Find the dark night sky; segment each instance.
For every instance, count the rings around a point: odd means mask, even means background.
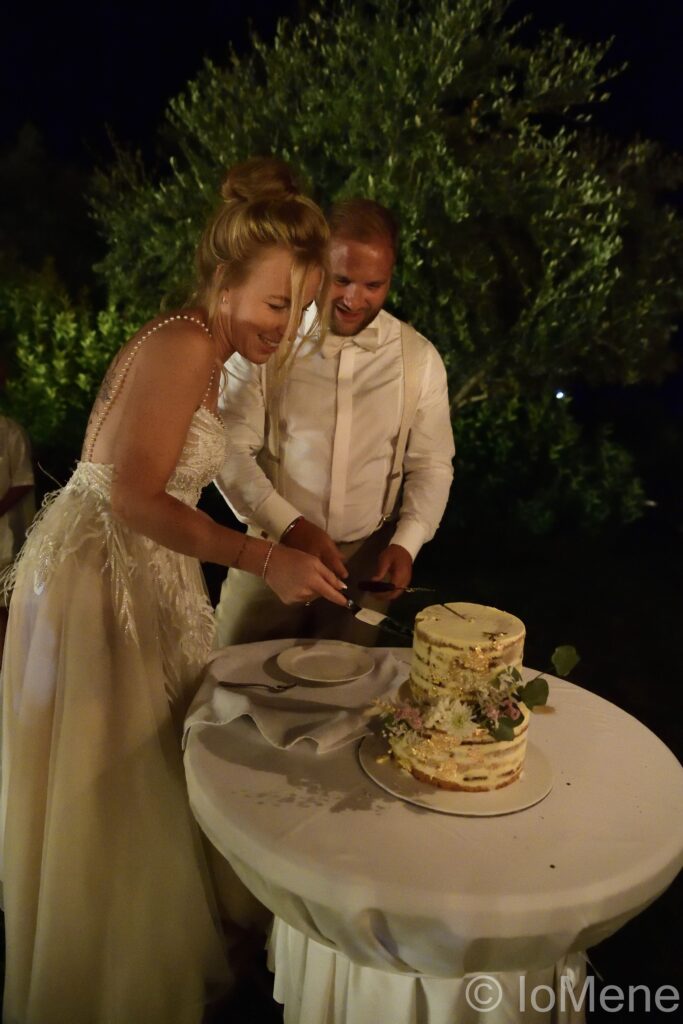
[[[162,116],[166,103],[200,67],[205,54],[220,62],[231,42],[240,50],[247,46],[249,18],[260,34],[270,35],[277,16],[296,12],[296,1],[210,0],[175,8],[158,0],[76,3],[68,1],[62,4],[15,4],[4,13],[0,49],[0,147],[12,145],[23,122],[30,121],[40,129],[50,155],[87,167],[107,152],[105,125],[110,125],[117,137],[144,150]],[[679,54],[683,31],[683,4],[664,0],[515,0],[512,11],[533,13],[538,24],[549,26],[563,23],[570,33],[590,41],[615,36],[614,63],[627,59],[631,67],[614,88],[609,112],[599,114],[601,123],[624,138],[638,133],[683,150],[680,104],[683,76]]]
[[[94,0],[89,4],[67,0],[62,4],[17,5],[4,16],[0,47],[1,145],[11,144],[24,121],[31,121],[40,131],[51,155],[87,166],[107,152],[107,124],[121,141],[145,148],[161,118],[167,103],[200,68],[205,55],[220,62],[227,53],[230,43],[242,50],[248,44],[249,19],[260,35],[271,35],[278,15],[294,12],[296,3],[276,3],[263,0],[209,0],[177,7],[154,0]]]

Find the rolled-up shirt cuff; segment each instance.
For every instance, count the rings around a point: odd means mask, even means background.
[[[288,525],[301,514],[293,505],[276,492],[274,490],[262,503],[256,511],[251,520],[253,526],[259,529],[273,540],[278,541]]]
[[[426,540],[426,533],[424,529],[420,524],[413,520],[399,521],[399,522],[390,543],[398,545],[408,551],[414,561],[422,546]]]

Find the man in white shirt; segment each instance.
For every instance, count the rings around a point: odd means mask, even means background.
[[[423,544],[432,538],[444,512],[452,479],[453,440],[444,364],[433,345],[382,308],[389,289],[397,248],[397,225],[388,210],[371,200],[357,199],[338,203],[330,213],[332,283],[328,300],[330,329],[321,343],[303,336],[284,383],[269,384],[270,370],[250,364],[237,355],[230,359],[220,407],[228,438],[228,457],[216,484],[238,517],[256,533],[317,555],[348,584],[349,595],[367,607],[384,608],[410,584],[414,560]],[[339,638],[369,645],[377,632],[328,602],[316,601],[310,606],[284,606],[257,577],[232,569],[224,583],[216,614],[219,645],[290,636]],[[379,601],[357,591],[354,585],[367,578],[390,581],[395,589]],[[395,501],[402,477],[401,502]]]

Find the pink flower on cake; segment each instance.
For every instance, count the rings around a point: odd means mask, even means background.
[[[422,717],[419,710],[412,705],[408,704],[397,705],[395,712],[395,717],[397,721],[405,721],[413,730],[418,731],[423,727]]]
[[[504,714],[512,720],[515,721],[521,717],[521,713],[517,705],[512,700],[508,699],[501,704],[501,709]]]

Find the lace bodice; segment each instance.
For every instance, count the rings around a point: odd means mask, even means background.
[[[225,437],[222,423],[216,415],[203,406],[194,412],[179,460],[167,484],[166,492],[191,506],[196,506],[203,488],[211,482],[223,464],[225,457]],[[64,489],[81,493],[92,491],[105,505],[110,503],[113,466],[101,463],[81,461]]]
[[[219,417],[203,406],[194,413],[180,458],[166,488],[167,492],[188,504],[196,505],[202,489],[210,483],[220,470],[225,460],[225,438],[223,424]]]

